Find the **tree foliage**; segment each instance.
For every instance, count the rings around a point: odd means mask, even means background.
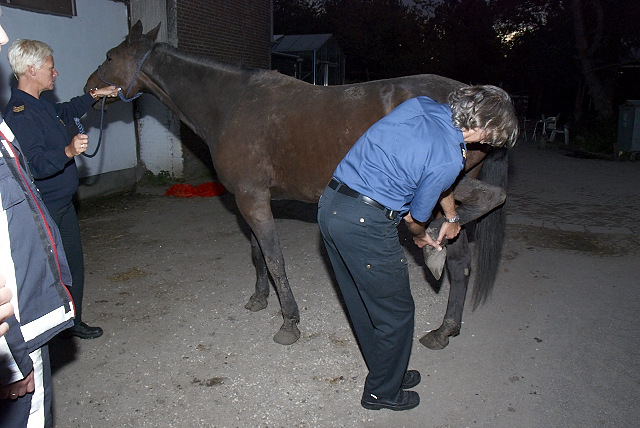
[[[561,113],[578,118],[591,115],[604,119],[613,115],[615,106],[628,88],[616,88],[616,77],[621,65],[631,60],[640,61],[640,32],[636,30],[640,17],[640,0],[414,0],[411,6],[401,0],[274,0],[274,33],[282,34],[333,33],[346,57],[347,81],[360,81],[423,73],[441,74],[467,83],[487,83],[499,85],[512,93],[530,95],[530,116]]]
[[[323,33],[322,18],[318,6],[315,2],[307,0],[272,0],[273,8],[273,18],[274,34],[306,34]]]

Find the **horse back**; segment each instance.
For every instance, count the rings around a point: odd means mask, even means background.
[[[249,84],[236,104],[214,154],[214,162],[221,179],[239,187],[235,191],[248,191],[263,187],[268,187],[272,198],[290,199],[308,202],[316,202],[339,162],[362,134],[372,125],[404,101],[415,96],[427,96],[444,104],[450,92],[464,85],[459,82],[437,75],[419,75],[340,86],[315,86],[275,73],[266,73],[258,76]]]

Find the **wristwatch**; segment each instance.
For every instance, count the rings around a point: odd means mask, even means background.
[[[453,218],[450,219],[445,216],[444,217],[445,221],[449,223],[456,223],[460,221],[459,215],[456,214]]]

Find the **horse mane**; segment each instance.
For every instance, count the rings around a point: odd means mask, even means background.
[[[185,51],[163,42],[158,42],[153,45],[152,49],[170,53],[174,57],[191,65],[215,69],[223,72],[243,74],[257,75],[262,73],[275,71],[272,70],[250,67],[244,64],[240,64],[236,65],[223,62],[201,54]]]

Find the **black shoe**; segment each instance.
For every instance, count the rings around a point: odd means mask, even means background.
[[[373,410],[377,410],[385,408],[395,411],[408,410],[416,407],[419,405],[420,401],[418,393],[414,391],[406,391],[401,389],[394,399],[388,399],[378,398],[371,394],[364,393],[360,404],[366,409]]]
[[[71,328],[65,331],[67,337],[74,336],[83,339],[91,339],[99,337],[103,334],[103,330],[99,327],[92,327],[83,322],[79,322],[81,323],[76,324]]]
[[[420,383],[421,379],[420,373],[416,370],[408,370],[405,374],[401,385],[401,389],[410,389],[416,386]]]

